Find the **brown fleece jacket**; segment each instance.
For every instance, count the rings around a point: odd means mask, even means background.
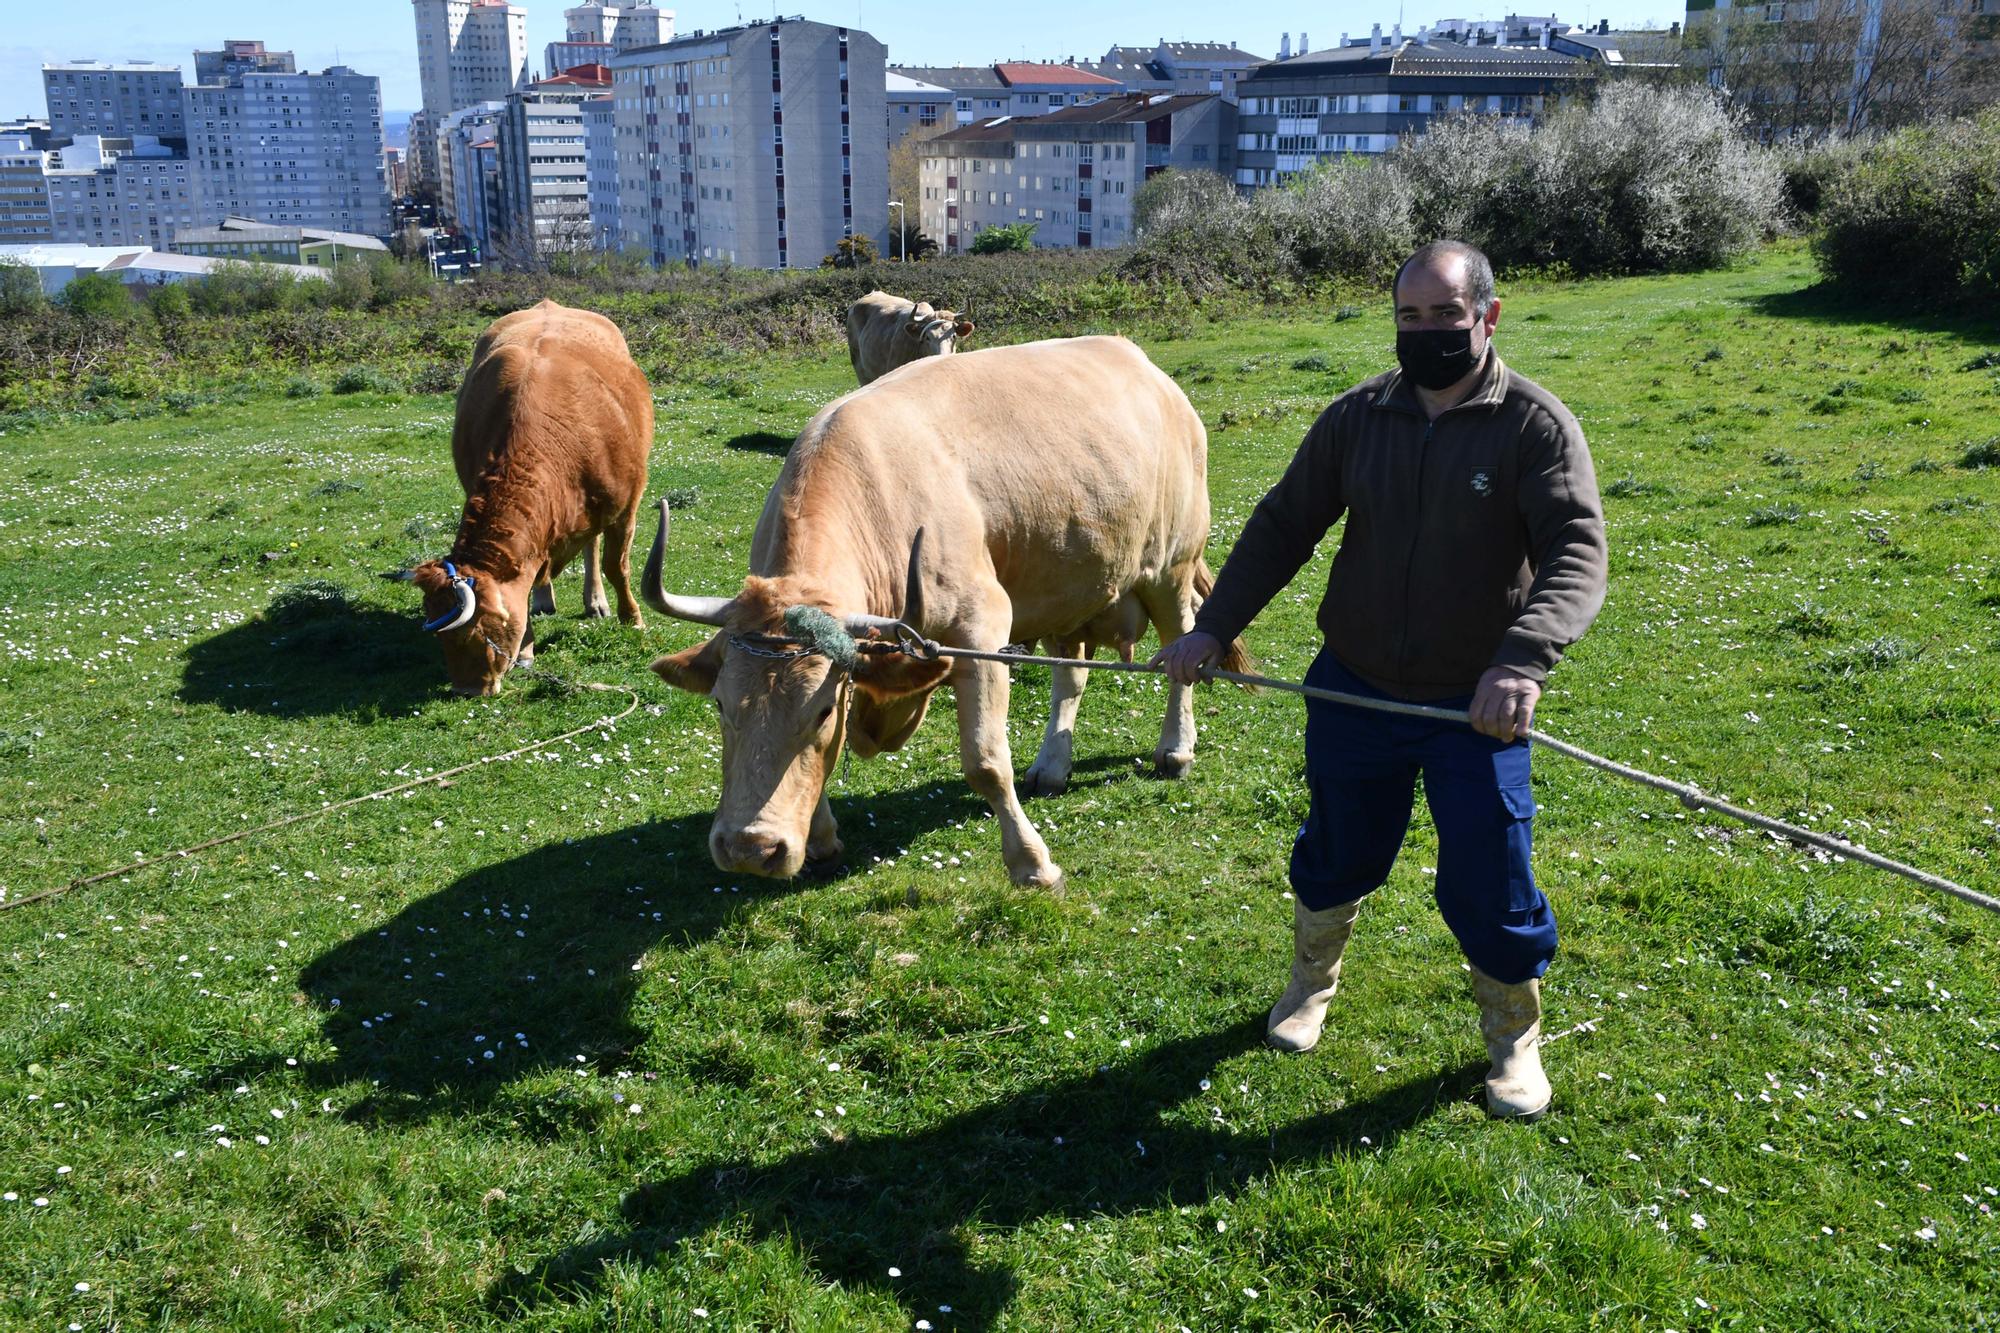
[[[1195,628],[1228,644],[1294,576],[1335,521],[1347,516],[1317,620],[1328,647],[1345,667],[1379,689],[1407,700],[1431,700],[1472,693],[1488,666],[1505,666],[1540,681],[1590,625],[1605,596],[1607,563],[1602,510],[1591,459],[1581,429],[1563,403],[1489,354],[1481,379],[1467,400],[1431,421],[1398,370],[1368,380],[1333,402],[1313,425],[1284,476],[1254,511],[1196,619]]]

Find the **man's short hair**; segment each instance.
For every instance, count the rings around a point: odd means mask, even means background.
[[[1445,239],[1429,243],[1416,250],[1398,269],[1392,288],[1392,296],[1399,287],[1403,274],[1413,267],[1439,268],[1443,262],[1454,258],[1462,261],[1466,293],[1476,317],[1483,318],[1496,299],[1495,282],[1490,262],[1483,252],[1471,244],[1456,240]]]

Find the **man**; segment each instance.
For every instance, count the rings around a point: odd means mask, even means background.
[[[1268,1041],[1280,1049],[1303,1052],[1316,1045],[1362,897],[1385,882],[1407,828],[1419,772],[1439,836],[1435,900],[1469,961],[1490,1061],[1486,1104],[1495,1116],[1535,1119],[1552,1099],[1538,1053],[1541,978],[1557,947],[1556,923],[1530,871],[1529,725],[1547,673],[1592,621],[1605,596],[1606,554],[1600,501],[1585,439],[1573,416],[1554,396],[1507,368],[1491,345],[1501,312],[1487,258],[1468,244],[1442,240],[1421,248],[1402,265],[1393,288],[1398,368],[1351,389],[1319,416],[1284,476],[1254,511],[1190,632],[1154,658],[1174,680],[1191,684],[1303,565],[1331,524],[1347,516],[1317,620],[1326,642],[1306,681],[1339,692],[1469,710],[1471,728],[1309,700],[1305,749],[1312,807],[1290,854],[1296,934],[1291,983],[1269,1015]]]

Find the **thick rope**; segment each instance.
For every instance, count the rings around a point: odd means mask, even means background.
[[[629,704],[620,712],[556,736],[496,755],[486,756],[440,772],[281,819],[202,842],[189,847],[138,860],[116,869],[74,879],[63,885],[27,897],[0,902],[0,911],[12,910],[55,897],[83,887],[127,875],[172,860],[184,859],[197,853],[427,785],[438,783],[482,766],[514,759],[596,730],[609,728],[633,713],[640,703],[637,693],[624,687],[588,682],[571,685],[565,682],[566,688],[625,694]]]
[[[1722,801],[1695,788],[1609,759],[1530,728],[1521,734],[1554,752],[1622,778],[1675,796],[1686,808],[1708,810],[1799,843],[1885,871],[2000,915],[2000,899],[1820,832],[1784,822]],[[1373,711],[1471,725],[1468,712],[1356,695],[1216,668],[1204,668],[1200,674],[1207,679],[1265,688]],[[1011,666],[1032,665],[1164,675],[1164,669],[1148,663],[1061,658],[955,648],[923,640],[921,651],[943,657],[996,662]]]

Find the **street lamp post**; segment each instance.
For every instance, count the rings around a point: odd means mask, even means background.
[[[907,241],[906,210],[902,201],[898,200],[889,200],[888,206],[899,210],[898,219],[898,228],[900,261],[906,265],[908,260]]]

